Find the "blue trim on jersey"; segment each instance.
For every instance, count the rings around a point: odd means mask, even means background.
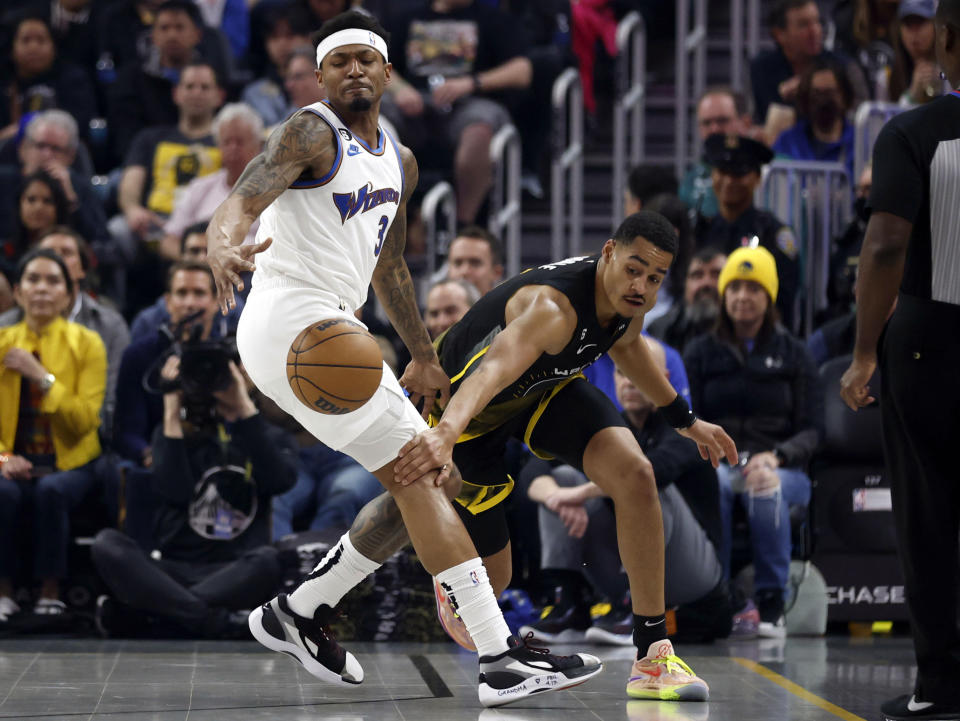
[[[395,151],[401,174],[401,198],[402,200],[405,188],[405,173],[402,158],[399,151],[399,147],[395,139],[390,135],[389,131],[383,130],[383,132],[389,139]]]
[[[330,171],[320,179],[313,179],[299,180],[292,183],[289,187],[293,189],[307,189],[319,187],[331,181],[336,174],[342,162],[343,154],[343,150],[339,132],[326,117],[316,111],[309,108],[303,109],[312,113],[324,121],[330,128],[337,143],[337,154],[333,165]]]
[[[960,90],[952,90],[950,94],[951,94],[955,96],[960,97]]]
[[[376,156],[382,156],[385,150],[385,142],[384,133],[378,128],[378,145],[376,150],[371,149],[361,138],[351,131],[354,139],[369,153]],[[327,98],[322,101],[343,123],[344,127],[348,127],[346,122],[343,118],[329,102]]]

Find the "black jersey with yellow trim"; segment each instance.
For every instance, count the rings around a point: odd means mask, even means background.
[[[436,340],[436,344],[441,365],[451,379],[451,392],[456,392],[461,382],[479,367],[494,338],[506,326],[505,313],[507,303],[521,288],[539,285],[554,287],[566,296],[577,315],[577,327],[568,344],[557,354],[544,353],[515,381],[495,396],[471,421],[460,440],[466,440],[482,435],[537,404],[559,384],[579,374],[588,366],[600,358],[626,331],[630,323],[630,318],[617,316],[605,327],[597,319],[595,295],[597,265],[600,255],[570,258],[531,269],[506,281],[486,294],[455,324]]]

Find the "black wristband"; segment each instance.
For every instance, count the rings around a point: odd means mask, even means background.
[[[674,400],[669,404],[658,409],[666,421],[675,429],[683,429],[688,428],[696,422],[697,418],[687,403],[679,393]]]

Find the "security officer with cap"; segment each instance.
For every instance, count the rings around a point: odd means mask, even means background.
[[[707,137],[704,146],[704,159],[712,168],[712,182],[718,205],[718,214],[712,219],[699,218],[696,230],[697,247],[711,246],[718,247],[728,254],[740,247],[749,246],[755,235],[759,240],[759,245],[768,249],[774,256],[780,281],[780,289],[777,305],[783,324],[792,329],[799,320],[796,304],[799,283],[798,244],[793,231],[773,214],[754,207],[754,194],[760,184],[762,166],[773,159],[773,152],[761,143],[743,136],[716,134]]]

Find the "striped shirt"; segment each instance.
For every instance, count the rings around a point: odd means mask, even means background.
[[[874,211],[887,212],[910,221],[913,225],[900,291],[916,297],[960,306],[960,92],[954,91],[939,99],[894,118],[883,128],[874,149],[873,180],[870,204]]]

